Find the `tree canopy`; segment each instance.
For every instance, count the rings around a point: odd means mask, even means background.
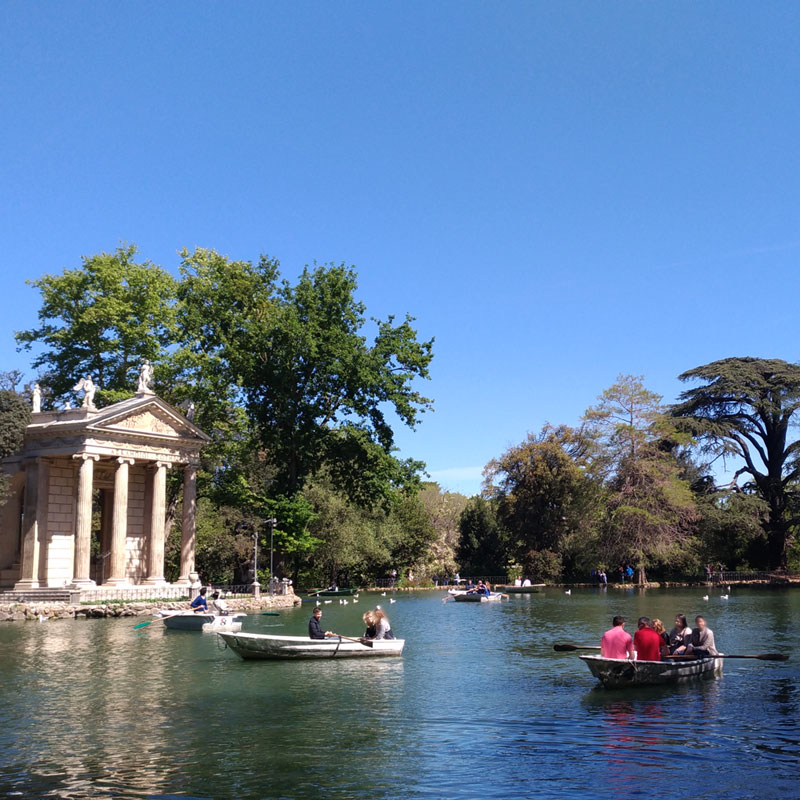
[[[682,381],[701,381],[700,385],[682,392],[672,411],[713,455],[733,455],[745,462],[735,475],[749,475],[754,488],[770,509],[763,522],[768,541],[770,566],[786,568],[787,555],[800,515],[795,486],[800,476],[800,441],[790,437],[792,424],[800,407],[800,366],[776,359],[742,357],[725,359],[689,370],[679,376]]]

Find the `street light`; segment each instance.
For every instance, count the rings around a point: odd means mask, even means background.
[[[260,585],[258,579],[257,569],[258,561],[258,532],[254,531],[252,535],[254,542],[253,574],[252,592],[255,599],[260,598]]]
[[[274,527],[277,521],[273,516],[265,521],[269,525],[270,531],[270,578],[269,589],[270,595],[274,595],[274,583],[273,558],[274,560],[273,541]]]

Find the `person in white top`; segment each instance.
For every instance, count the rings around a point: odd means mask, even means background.
[[[227,602],[220,595],[219,591],[215,591],[212,595],[212,606],[216,613],[223,615],[229,614],[229,610]]]

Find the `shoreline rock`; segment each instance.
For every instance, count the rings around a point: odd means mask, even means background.
[[[189,601],[140,601],[111,602],[94,605],[73,604],[64,602],[36,602],[24,603],[20,602],[0,603],[0,622],[49,621],[67,619],[89,619],[131,617],[150,615],[158,608],[189,609]],[[240,598],[227,601],[231,611],[261,611],[267,609],[292,608],[301,604],[301,599],[294,594],[270,597],[266,595],[257,600],[253,598]]]

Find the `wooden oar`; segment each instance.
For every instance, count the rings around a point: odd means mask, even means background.
[[[755,659],[773,661],[787,661],[790,656],[778,653],[765,653],[763,654],[718,654],[715,656],[696,656],[693,654],[676,654],[664,657],[671,659],[695,659],[708,657],[723,658]]]
[[[362,639],[344,636],[337,633],[332,633],[330,638],[337,637],[340,639],[356,642],[371,648],[374,646],[372,641],[368,639]]]
[[[601,650],[601,646],[581,646],[570,644],[555,644],[553,647],[554,650],[558,652],[565,652],[579,650]]]
[[[170,614],[167,614],[162,616],[158,619],[151,620],[138,624],[134,626],[134,630],[143,628],[152,624],[155,622],[162,621],[167,618],[173,616],[183,613],[184,610],[178,610]]]
[[[268,616],[279,616],[281,615],[277,612],[262,612],[261,615]]]

